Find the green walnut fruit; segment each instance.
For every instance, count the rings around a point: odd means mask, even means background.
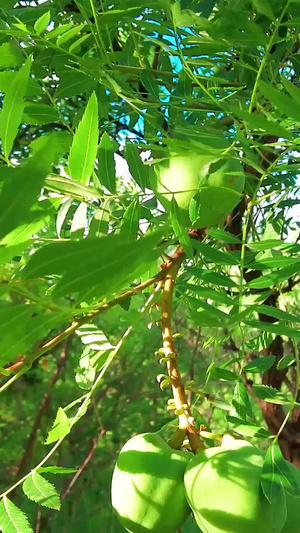
[[[263,494],[260,483],[263,464],[263,455],[259,450],[246,441],[225,438],[222,446],[208,449],[201,451],[188,463],[184,480],[187,499],[194,513],[196,521],[203,533],[280,533],[286,518],[285,500],[283,491],[279,500],[275,504],[270,504]]]
[[[126,530],[132,533],[175,533],[181,526],[191,512],[185,497],[183,479],[186,466],[191,457],[191,453],[172,449],[158,434],[146,433],[133,437],[125,444],[120,453],[113,473],[111,494],[113,507],[120,522]]]
[[[240,163],[233,159],[221,159],[208,155],[197,155],[189,153],[180,156],[175,155],[161,165],[156,175],[152,177],[152,187],[158,198],[167,211],[170,212],[172,200],[174,197],[182,213],[182,221],[187,227],[202,228],[212,226],[222,222],[238,203],[244,188],[245,180]]]
[[[298,485],[299,491],[299,497],[292,495],[286,493],[287,518],[281,533],[300,533],[300,473],[298,469],[287,460],[287,464],[292,476],[296,481]]]

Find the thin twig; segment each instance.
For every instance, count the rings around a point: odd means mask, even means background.
[[[97,438],[95,438],[92,447],[83,461],[75,474],[67,487],[61,495],[61,501],[64,500],[69,493],[79,477],[92,459],[96,450],[97,446],[100,441],[104,437],[106,432],[105,428],[102,428]]]

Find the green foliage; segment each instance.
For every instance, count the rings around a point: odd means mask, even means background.
[[[286,491],[288,519],[283,533],[298,532],[296,509],[298,491],[281,454],[300,465],[297,445],[299,397],[299,280],[300,250],[298,242],[299,171],[299,2],[275,0],[202,0],[152,0],[146,4],[132,0],[106,2],[50,0],[40,2],[2,0],[0,10],[0,379],[1,479],[0,528],[5,533],[33,531],[69,533],[102,531],[120,533],[124,530],[112,514],[109,489],[114,462],[124,442],[134,435],[164,429],[172,432],[177,423],[170,389],[160,390],[156,376],[167,371],[161,347],[161,295],[157,283],[180,243],[185,253],[175,285],[172,323],[181,374],[196,426],[207,448],[226,431],[244,437],[267,452],[262,483],[267,498]],[[175,173],[169,176],[170,200],[157,187],[157,176],[172,153],[183,159],[180,189],[174,190]],[[182,526],[182,533],[197,533],[199,529],[192,517]],[[199,166],[203,185],[218,177],[218,187],[198,189]],[[200,235],[186,231],[191,226],[210,226]],[[231,178],[240,184],[230,190]],[[204,173],[203,158],[210,162]]]

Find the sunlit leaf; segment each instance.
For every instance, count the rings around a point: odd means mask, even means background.
[[[8,159],[21,122],[23,111],[25,106],[24,97],[26,91],[26,87],[29,77],[31,67],[32,59],[30,56],[14,77],[11,84],[4,97],[3,106],[1,113],[1,117],[0,130],[2,146],[5,157]]]
[[[11,502],[5,495],[0,503],[0,528],[3,533],[34,533],[28,522],[26,515],[12,502]]]
[[[53,509],[58,510],[60,509],[60,500],[59,495],[56,490],[54,486],[48,481],[35,471],[33,471],[29,477],[27,477],[22,486],[24,492],[28,498],[43,506]]]
[[[93,93],[89,100],[83,116],[75,133],[69,156],[69,169],[71,178],[81,183],[86,184],[93,172],[95,160],[97,152],[98,134],[98,112],[97,99],[95,93]]]
[[[71,430],[71,426],[70,421],[64,410],[60,406],[59,408],[51,430],[49,432],[46,440],[46,444],[50,444],[57,441],[61,438],[65,437]]]

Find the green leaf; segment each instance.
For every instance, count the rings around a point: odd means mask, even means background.
[[[104,351],[112,350],[114,347],[108,340],[104,333],[94,324],[84,324],[77,329],[76,333],[80,339],[83,344],[93,350],[101,351],[101,353],[106,352]]]
[[[298,103],[292,98],[286,95],[281,91],[272,86],[272,85],[261,80],[259,83],[259,88],[263,95],[282,113],[287,116],[292,118],[296,121],[300,122],[300,102]]]
[[[149,94],[151,94],[155,98],[159,99],[159,88],[157,84],[156,80],[153,74],[147,70],[143,69],[140,76],[141,80],[142,83],[147,90]]]
[[[299,264],[299,258],[297,257],[285,256],[281,255],[274,257],[269,257],[256,261],[247,264],[247,268],[255,270],[274,269],[281,268],[293,264]]]
[[[60,406],[59,408],[51,430],[49,432],[45,444],[50,444],[57,441],[68,434],[70,433],[71,427],[70,421],[64,410]]]
[[[85,24],[78,24],[78,25],[71,28],[58,37],[56,42],[57,46],[60,46],[66,42],[71,39],[75,36],[83,29],[84,25]]]
[[[211,262],[222,265],[238,265],[240,261],[232,254],[227,252],[223,252],[214,248],[207,244],[197,241],[193,241],[193,246],[207,259]]]
[[[206,283],[210,283],[215,286],[216,285],[223,287],[237,287],[237,284],[229,277],[217,272],[213,270],[209,271],[198,267],[191,267],[188,271],[200,280]]]
[[[238,106],[234,105],[228,106],[228,111],[232,113],[243,120],[252,130],[260,130],[270,134],[276,135],[283,138],[292,139],[293,137],[292,133],[279,123],[274,120],[269,120],[263,115],[251,112],[251,113],[245,110],[241,110]]]
[[[231,412],[231,415],[237,416],[245,420],[247,417],[251,418],[253,414],[248,392],[244,384],[239,380],[235,387],[233,396],[232,400],[232,404],[234,408]]]
[[[226,243],[242,244],[241,240],[230,233],[224,230],[218,229],[210,228],[207,233],[211,236],[219,241],[224,241],[222,242]]]
[[[98,152],[99,168],[98,175],[101,182],[112,194],[116,193],[115,161],[114,156],[116,143],[110,140],[108,133],[104,132],[101,139]]]
[[[52,162],[55,156],[57,147],[55,140],[49,137],[47,144],[32,156],[28,158],[25,164],[14,169],[10,169],[10,178],[6,180],[0,193],[0,239],[8,233],[21,224],[32,220],[33,216],[31,209],[33,205],[37,200],[45,178],[49,171]]]
[[[22,254],[23,250],[29,246],[29,241],[27,241],[11,246],[0,246],[0,265],[2,265],[9,262],[13,260],[14,257],[20,255],[18,254]]]
[[[96,94],[93,92],[89,100],[82,119],[75,133],[70,151],[69,160],[69,169],[71,178],[86,185],[93,171],[97,152],[98,134],[98,108]]]
[[[29,477],[27,477],[22,486],[24,492],[27,497],[31,500],[43,506],[53,509],[60,510],[60,500],[59,495],[56,490],[54,486],[37,472],[33,471]]]
[[[235,417],[231,416],[227,416],[227,420],[233,428],[235,432],[246,437],[265,438],[270,438],[270,434],[267,430],[256,425],[250,424],[246,421],[242,419]]]
[[[300,316],[295,316],[291,314],[276,307],[261,304],[261,305],[252,307],[257,311],[262,314],[276,318],[280,320],[282,320],[295,323],[299,323],[300,321]]]
[[[281,79],[282,83],[287,91],[297,104],[299,104],[300,100],[300,91],[298,87],[293,83],[289,80],[282,76]]]
[[[159,256],[162,251],[154,248],[164,232],[160,231],[154,234],[150,234],[137,241],[125,241],[122,235],[111,235],[95,239],[88,239],[77,242],[62,242],[47,245],[37,251],[31,258],[22,272],[22,277],[32,279],[39,276],[60,274],[62,276],[55,289],[54,293],[58,295],[76,292],[83,298],[94,298],[107,297],[113,293],[116,293],[145,272]]]
[[[276,20],[273,10],[270,3],[269,4],[269,0],[251,0],[253,5],[257,10],[258,12],[264,15],[271,20],[274,21]]]
[[[235,381],[239,379],[238,375],[235,373],[226,369],[218,367],[214,367],[211,369],[211,373],[214,378],[229,381]]]
[[[23,121],[29,124],[34,125],[40,125],[47,124],[53,122],[57,122],[59,119],[59,114],[56,109],[48,105],[41,103],[35,103],[29,102],[31,103],[26,103],[23,114]]]
[[[139,228],[140,210],[140,204],[138,198],[129,205],[124,214],[121,223],[120,231],[120,235],[123,235],[125,239],[129,240],[131,239],[135,239],[137,236]]]
[[[183,248],[188,258],[193,258],[193,248],[186,228],[184,222],[182,212],[173,196],[171,203],[170,218],[173,229],[175,234]]]
[[[81,202],[77,208],[74,214],[71,224],[71,229],[70,227],[71,235],[72,239],[79,239],[84,237],[85,230],[87,225],[87,211],[88,207],[86,203],[82,202]]]
[[[143,163],[140,157],[139,151],[136,145],[128,141],[127,140],[125,147],[125,157],[128,164],[131,175],[142,190],[146,190],[145,189],[149,182],[149,170],[148,166]]]
[[[19,67],[22,65],[23,61],[23,57],[20,51],[21,50],[12,44],[13,43],[8,42],[10,43],[5,43],[0,46],[0,67],[9,68]]]
[[[0,527],[3,533],[34,533],[28,522],[26,515],[5,496],[4,496],[2,501],[0,503]]]
[[[278,390],[268,386],[264,385],[253,385],[252,388],[253,392],[257,398],[261,399],[267,402],[276,404],[281,405],[287,405],[291,403],[285,395],[283,394]]]
[[[59,68],[58,71],[59,78],[60,78],[58,87],[55,93],[55,98],[60,99],[73,96],[82,95],[85,91],[89,91],[96,85],[96,81],[92,78],[81,72],[74,71],[66,66],[62,67],[64,68]]]
[[[213,300],[222,304],[231,306],[234,304],[234,300],[228,296],[227,295],[225,291],[219,291],[209,288],[203,287],[198,285],[194,285],[190,283],[189,282],[186,286],[187,290],[197,293],[198,296],[202,298],[209,298]]]
[[[276,502],[277,498],[279,498],[283,487],[290,495],[297,496],[299,495],[299,488],[298,483],[282,454],[277,442],[273,442],[269,447],[266,453],[263,468],[261,479],[261,483],[263,491],[267,499],[272,503]]]
[[[17,355],[25,353],[33,346],[35,342],[41,339],[55,327],[67,319],[66,312],[45,312],[44,309],[39,309],[38,305],[26,304],[17,304],[7,303],[0,308],[0,367],[14,360]]]
[[[106,199],[101,205],[99,209],[95,213],[91,222],[89,232],[89,238],[99,237],[102,235],[107,235],[109,227],[110,213],[110,199]]]
[[[62,176],[57,176],[54,175],[46,177],[45,182],[45,187],[50,190],[55,192],[64,193],[65,195],[73,197],[79,199],[86,199],[84,200],[93,199],[101,199],[101,194],[95,188],[81,184],[76,181],[66,178]]]
[[[246,342],[246,346],[249,350],[253,351],[260,352],[268,347],[272,342],[275,339],[276,335],[275,333],[266,332],[262,332],[261,334],[257,336],[250,339]]]
[[[276,360],[276,357],[272,355],[268,356],[265,356],[261,358],[256,358],[254,359],[246,365],[245,365],[243,369],[245,372],[254,373],[262,373],[272,367]]]
[[[40,16],[34,25],[34,29],[37,34],[40,35],[45,31],[50,22],[51,16],[50,11],[47,11],[47,12]]]
[[[30,142],[30,147],[32,148],[33,152],[43,147],[47,143],[50,136],[55,139],[57,145],[57,149],[58,153],[66,154],[65,153],[69,152],[69,151],[72,140],[72,136],[69,132],[65,131],[55,131],[50,133],[47,133]],[[56,176],[59,177],[61,176]]]
[[[10,86],[4,97],[3,106],[1,116],[0,133],[3,151],[6,159],[8,159],[21,122],[25,104],[23,99],[26,91],[26,86],[29,78],[32,60],[30,56],[14,77]]]
[[[67,474],[76,473],[77,471],[77,469],[73,468],[68,468],[56,466],[49,466],[47,467],[42,467],[38,468],[38,472],[41,473],[60,474]]]
[[[282,335],[293,338],[300,338],[300,331],[297,329],[282,325],[283,324],[277,323],[268,323],[260,321],[244,321],[246,322],[244,323],[253,328],[256,328],[266,332],[274,333],[277,335]]]
[[[290,353],[285,355],[278,361],[277,366],[276,365],[277,370],[282,370],[288,367],[295,362],[295,359],[294,354]]]
[[[267,239],[261,241],[251,242],[247,243],[247,246],[252,249],[256,250],[263,251],[275,248],[281,248],[290,247],[294,245],[291,243],[287,243],[279,239]]]

